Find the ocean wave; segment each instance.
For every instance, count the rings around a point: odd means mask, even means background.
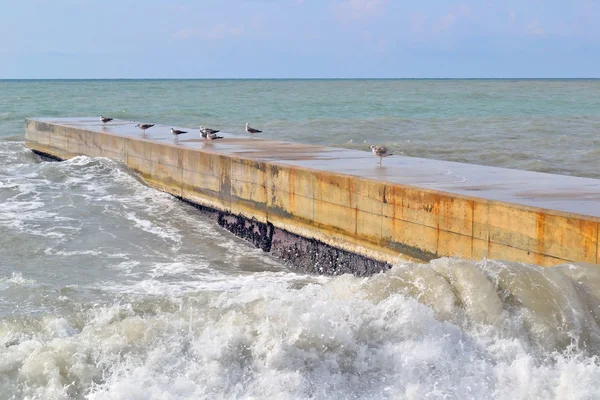
[[[87,286],[92,289],[105,291],[111,293],[126,293],[137,296],[156,296],[170,298],[193,295],[204,292],[234,292],[242,289],[259,291],[268,288],[277,282],[283,285],[293,286],[299,283],[304,284],[308,282],[322,282],[327,278],[323,277],[304,276],[285,271],[246,273],[240,273],[236,275],[220,273],[206,262],[187,263],[177,262],[155,264],[142,272],[137,274],[136,279],[100,282]]]
[[[40,161],[31,150],[25,148],[22,140],[15,141],[9,140],[0,140],[0,158],[3,162],[0,165],[0,178],[4,175],[15,175],[25,167]]]
[[[390,271],[366,279],[347,275],[329,278],[312,276],[301,286],[292,285],[294,274],[256,274],[238,281],[237,290],[184,293],[177,297],[148,297],[88,308],[66,318],[49,316],[34,320],[3,320],[0,332],[0,368],[5,374],[5,393],[19,397],[111,399],[150,398],[274,397],[297,398],[541,398],[593,398],[600,390],[600,363],[598,359],[598,338],[584,333],[597,331],[597,272],[584,266],[568,265],[546,269],[538,267],[490,262],[477,263],[441,258],[429,264],[399,264]]]

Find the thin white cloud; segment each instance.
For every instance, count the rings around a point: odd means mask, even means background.
[[[236,26],[229,26],[224,24],[220,24],[215,26],[211,29],[205,32],[200,36],[207,39],[223,39],[225,38],[239,36],[243,31],[240,27]]]
[[[243,30],[241,27],[231,26],[224,24],[219,24],[207,29],[187,28],[179,30],[173,34],[173,38],[183,40],[194,38],[199,38],[209,40],[219,40],[238,36],[242,34]]]
[[[190,10],[191,10],[189,5],[185,4],[171,3],[173,4],[168,4],[164,5],[164,8],[170,11],[173,11],[183,13],[190,12]]]
[[[343,0],[336,5],[335,12],[338,18],[345,19],[358,19],[381,14],[388,0]]]
[[[515,23],[516,21],[516,12],[511,10],[511,11],[508,12],[508,16],[509,22],[511,25]]]
[[[533,20],[527,25],[526,32],[528,34],[534,36],[543,36],[545,35],[545,31],[543,27],[539,24],[538,20]]]
[[[444,32],[449,30],[461,19],[469,16],[471,12],[469,5],[465,4],[460,4],[451,9],[449,13],[439,18],[433,23],[432,30],[435,33],[439,33]]]
[[[411,16],[410,21],[411,34],[421,35],[427,32],[427,16],[422,12],[417,12]]]
[[[173,33],[172,37],[176,39],[179,39],[184,40],[189,38],[195,36],[195,35],[197,31],[196,29],[186,28]]]

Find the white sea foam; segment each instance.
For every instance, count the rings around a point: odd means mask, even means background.
[[[596,271],[576,265],[548,269],[497,263],[472,263],[443,258],[428,265],[402,264],[388,272],[364,279],[346,275],[332,278],[310,277],[300,288],[293,285],[294,279],[304,279],[296,274],[266,273],[231,278],[228,290],[214,291],[182,292],[173,297],[140,297],[134,301],[90,308],[75,316],[0,322],[0,364],[5,392],[18,398],[163,399],[232,398],[404,398],[411,399],[434,398],[499,399],[528,398],[594,398],[600,391],[600,367],[597,338],[587,338],[593,346],[586,348],[582,342],[561,340],[561,329],[572,331],[576,320],[580,331],[593,331],[598,324],[588,308],[569,309],[575,302],[584,303],[587,295],[567,290],[569,286],[581,289],[596,284]],[[537,288],[554,290],[549,298],[537,297]],[[556,325],[556,315],[572,315],[572,322],[562,322]]]
[[[0,277],[0,285],[33,285],[37,283],[35,280],[31,279],[24,278],[21,273],[15,272],[13,272],[10,277]]]
[[[132,212],[125,213],[125,218],[135,223],[136,227],[146,232],[150,233],[159,237],[162,239],[166,239],[171,241],[177,243],[181,241],[181,235],[175,229],[166,227],[161,227],[146,219],[139,218],[136,214]]]
[[[99,256],[103,255],[104,254],[100,251],[96,250],[85,250],[65,251],[57,250],[53,248],[47,248],[43,251],[46,255],[59,256],[66,256],[66,257],[78,255]]]
[[[162,296],[169,297],[191,295],[203,292],[228,292],[240,290],[241,288],[259,290],[271,286],[278,282],[282,285],[293,285],[299,282],[318,282],[328,278],[322,277],[307,277],[288,272],[266,272],[239,274],[234,275],[220,273],[206,264],[168,263],[154,264],[149,272],[140,272],[136,275],[136,279],[113,281],[106,281],[89,285],[89,288],[117,294],[124,293],[139,295]]]

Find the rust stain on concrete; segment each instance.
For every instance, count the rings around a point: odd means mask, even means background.
[[[275,227],[336,248],[386,263],[393,263],[401,255],[426,260],[443,256],[477,257],[486,256],[553,266],[560,262],[599,262],[600,180],[555,176],[549,184],[549,175],[404,157],[386,158],[387,169],[377,168],[376,161],[368,151],[337,149],[271,140],[253,139],[226,134],[226,138],[212,144],[194,138],[174,143],[167,127],[158,125],[144,137],[128,121],[117,121],[112,126],[101,126],[96,118],[26,120],[26,145],[35,151],[62,159],[78,155],[105,156],[122,160],[152,186],[187,200],[196,202],[221,211],[253,218]],[[231,220],[235,229],[247,230],[249,225]],[[457,175],[466,178],[468,182],[456,180]],[[535,187],[542,178],[544,187]]]

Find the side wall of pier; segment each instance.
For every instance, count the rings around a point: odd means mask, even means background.
[[[600,221],[596,218],[451,194],[278,163],[261,161],[194,148],[31,120],[26,120],[26,145],[35,151],[65,160],[78,155],[109,158],[122,162],[135,171],[151,186],[197,204],[267,224],[287,232],[385,263],[395,263],[400,255],[422,260],[446,256],[474,259],[501,259],[548,266],[568,262],[600,263],[598,238]]]

